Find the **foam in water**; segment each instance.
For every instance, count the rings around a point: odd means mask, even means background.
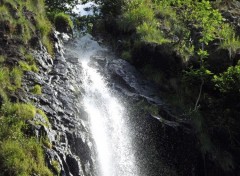
[[[96,68],[92,68],[89,64],[91,56],[96,56],[97,51],[103,50],[95,41],[91,40],[91,36],[86,36],[80,39],[75,51],[79,58],[82,63],[83,71],[82,79],[84,92],[84,96],[83,101],[85,109],[88,114],[91,127],[91,132],[93,137],[95,141],[98,158],[98,162],[100,166],[99,176],[137,176],[137,168],[135,163],[134,152],[131,143],[131,139],[129,135],[129,131],[128,126],[126,120],[127,113],[124,107],[114,95],[108,87],[104,77],[100,74]]]

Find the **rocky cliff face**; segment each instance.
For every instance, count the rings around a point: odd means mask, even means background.
[[[43,136],[47,136],[52,145],[44,148],[47,156],[47,161],[50,168],[53,167],[52,161],[56,161],[60,164],[58,169],[61,170],[61,175],[72,176],[85,175],[87,176],[94,175],[95,152],[93,148],[93,143],[90,134],[88,121],[80,100],[81,96],[80,86],[82,80],[76,79],[81,73],[81,66],[77,61],[71,60],[67,62],[63,55],[63,51],[61,42],[58,38],[56,32],[54,36],[55,44],[55,48],[57,51],[56,58],[53,59],[47,52],[45,48],[39,45],[37,50],[31,50],[31,51],[36,59],[39,67],[39,73],[27,72],[24,77],[24,91],[19,93],[20,100],[24,102],[33,102],[36,106],[44,111],[49,119],[50,123],[49,125],[44,125],[40,124],[36,125],[35,120],[40,120],[44,124],[45,122],[43,117],[38,115],[33,120],[28,122],[31,127],[31,132],[35,134],[39,139]],[[37,84],[42,86],[42,94],[37,96],[26,92],[29,92],[29,88]],[[52,168],[57,173],[57,168]]]

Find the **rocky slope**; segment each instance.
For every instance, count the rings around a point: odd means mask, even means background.
[[[81,92],[80,90],[81,80],[77,79],[81,72],[81,66],[77,61],[73,59],[68,63],[63,55],[62,45],[55,32],[55,46],[58,50],[55,59],[52,59],[50,55],[45,51],[44,47],[37,50],[32,51],[38,63],[40,69],[39,73],[27,72],[24,78],[24,88],[27,93],[27,89],[33,85],[38,84],[42,86],[42,94],[37,96],[37,97],[30,94],[20,95],[22,101],[26,102],[33,101],[35,105],[44,111],[48,117],[51,124],[49,128],[29,122],[32,126],[31,128],[35,134],[39,137],[39,135],[43,134],[47,136],[52,144],[52,148],[45,148],[47,156],[47,161],[57,160],[60,164],[61,170],[61,175],[71,176],[72,175],[76,176],[81,175],[94,175],[95,152],[93,148],[93,142],[90,135],[88,120],[81,104]]]

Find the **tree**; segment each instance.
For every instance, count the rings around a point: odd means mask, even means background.
[[[54,11],[64,11],[64,12],[68,11],[73,8],[73,6],[79,3],[79,0],[45,0],[45,3],[47,7],[47,10],[51,12]]]

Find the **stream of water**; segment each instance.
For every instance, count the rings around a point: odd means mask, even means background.
[[[100,47],[96,41],[92,40],[90,35],[86,35],[75,43],[75,48],[73,51],[80,61],[82,65],[83,72],[82,76],[82,87],[84,92],[83,101],[84,108],[88,115],[92,135],[95,142],[97,154],[97,163],[99,163],[99,171],[97,171],[99,176],[137,176],[138,174],[131,138],[126,120],[128,115],[125,108],[111,90],[108,86],[107,82],[97,69],[90,65],[91,57],[95,56],[97,52],[105,48]]]

